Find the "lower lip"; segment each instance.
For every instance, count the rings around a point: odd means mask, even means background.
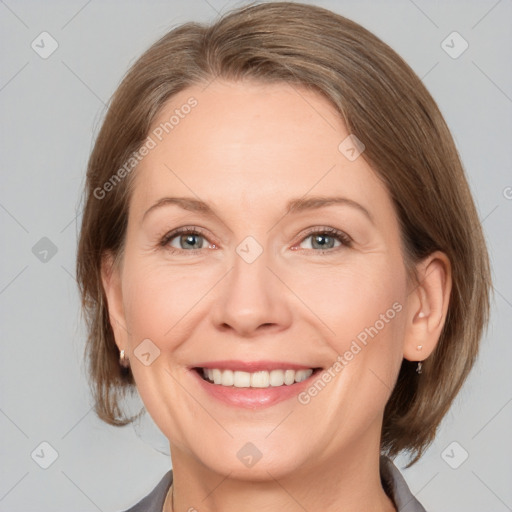
[[[211,383],[203,379],[196,370],[191,370],[192,374],[202,388],[211,396],[219,400],[232,406],[250,409],[257,409],[271,406],[296,396],[310,385],[312,379],[316,377],[317,371],[314,371],[312,375],[300,383],[295,383],[291,385],[286,385],[264,388],[240,388],[232,386],[224,386]]]

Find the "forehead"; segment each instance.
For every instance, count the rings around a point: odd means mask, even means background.
[[[190,87],[171,98],[154,121],[149,134],[154,146],[137,166],[132,204],[137,208],[153,202],[165,194],[195,196],[219,206],[243,205],[272,203],[279,207],[292,197],[300,197],[310,193],[315,195],[336,193],[349,194],[352,200],[376,204],[389,202],[387,191],[363,157],[350,161],[339,147],[350,135],[335,108],[321,95],[303,88],[282,83],[266,84],[251,82],[225,82],[215,81],[209,85],[197,85]]]

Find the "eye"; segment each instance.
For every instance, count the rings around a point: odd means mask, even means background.
[[[188,251],[199,250],[205,248],[215,248],[215,244],[210,244],[204,235],[200,231],[198,228],[192,228],[186,227],[177,229],[165,235],[159,245],[171,250],[171,252],[178,251]]]
[[[172,252],[187,251],[196,251],[206,248],[215,249],[216,245],[209,242],[199,228],[183,227],[172,231],[165,235],[159,244]],[[351,240],[349,236],[342,232],[334,228],[317,229],[309,232],[296,248],[319,252],[335,250],[344,246],[350,246]]]
[[[299,245],[299,248],[309,250],[326,251],[336,249],[343,246],[350,246],[350,238],[344,233],[333,228],[323,228],[323,229],[310,232],[302,241]]]

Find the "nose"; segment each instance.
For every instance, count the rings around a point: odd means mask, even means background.
[[[251,338],[266,333],[277,333],[288,328],[292,321],[292,311],[286,287],[276,276],[277,273],[274,268],[270,269],[268,259],[265,252],[251,264],[236,255],[232,269],[220,285],[212,311],[212,316],[216,328],[224,332],[233,332],[245,338]]]

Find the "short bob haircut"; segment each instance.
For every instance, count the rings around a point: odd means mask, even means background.
[[[385,409],[381,440],[381,452],[393,456],[404,450],[418,459],[434,438],[438,426],[466,378],[476,358],[481,334],[488,320],[491,281],[487,251],[479,219],[455,144],[437,105],[416,74],[390,47],[358,24],[332,12],[315,6],[288,2],[273,2],[248,6],[229,12],[210,26],[190,22],[173,29],[150,47],[133,65],[114,94],[88,163],[82,223],[77,258],[77,277],[88,327],[88,340],[85,349],[96,414],[111,425],[124,425],[136,418],[126,416],[119,402],[129,390],[133,394],[136,385],[130,370],[121,368],[101,279],[101,264],[106,253],[122,258],[133,172],[120,170],[147,139],[153,119],[172,96],[194,84],[207,84],[218,78],[233,81],[247,80],[285,84],[318,92],[336,108],[349,131],[365,144],[364,157],[388,189],[400,223],[404,260],[414,280],[414,264],[440,249],[451,260],[453,284],[446,323],[434,353],[424,362],[421,376],[415,372],[416,364],[404,359],[395,387]]]

